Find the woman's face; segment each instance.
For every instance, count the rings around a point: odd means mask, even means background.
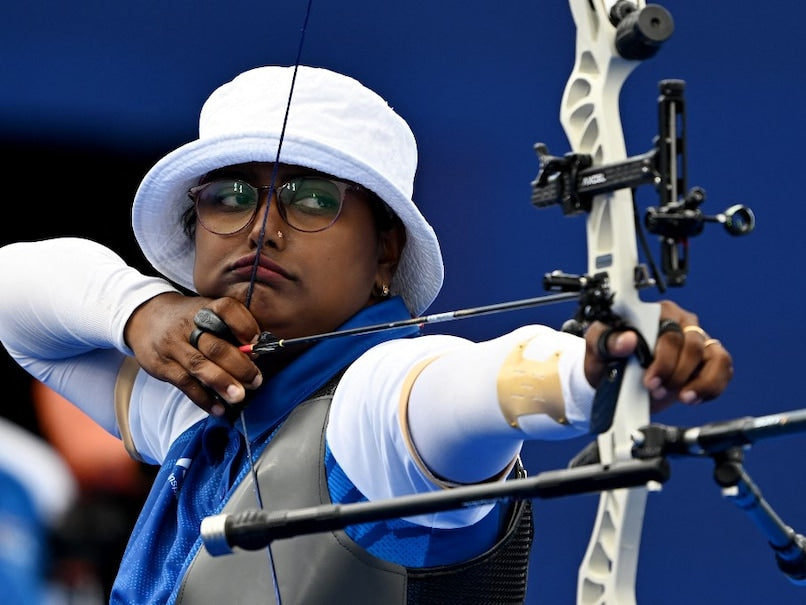
[[[403,245],[402,229],[378,233],[367,192],[347,189],[339,218],[326,230],[315,232],[303,232],[290,227],[279,215],[274,195],[267,206],[267,188],[261,191],[257,215],[247,227],[231,235],[215,235],[197,222],[195,234],[196,251],[193,280],[200,295],[216,298],[228,296],[245,303],[256,257],[259,261],[249,307],[263,329],[281,338],[290,338],[332,331],[362,308],[375,302],[372,287],[390,283]],[[205,182],[226,178],[236,178],[257,187],[270,186],[273,173],[273,163],[248,163],[223,168],[207,174]],[[276,180],[278,187],[292,178],[317,173],[300,167],[280,165]],[[259,241],[267,207],[268,211],[263,242]]]

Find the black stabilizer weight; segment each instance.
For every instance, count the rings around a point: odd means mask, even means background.
[[[615,43],[616,48],[620,56],[629,60],[640,60],[647,59],[655,55],[661,46],[672,34],[674,30],[674,22],[670,13],[664,8],[655,4],[648,5],[639,10],[635,5],[627,1],[619,1],[614,5],[610,16],[617,28]]]

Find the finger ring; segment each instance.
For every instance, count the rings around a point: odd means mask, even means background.
[[[229,327],[215,312],[208,308],[201,308],[194,317],[194,322],[197,327],[203,331],[209,332],[225,340],[232,342],[237,341]]]
[[[672,332],[680,334],[683,334],[683,331],[679,323],[674,320],[670,319],[663,319],[659,321],[658,337],[666,333]]]
[[[715,344],[721,344],[719,340],[712,338],[708,338],[704,343],[703,348],[707,348],[708,347]]]
[[[695,332],[702,336],[706,340],[710,339],[705,331],[701,327],[694,325],[690,325],[683,328],[683,332],[686,333],[691,332]]]
[[[198,341],[200,337],[206,331],[197,327],[191,333],[189,337],[189,342],[193,347],[198,349]]]

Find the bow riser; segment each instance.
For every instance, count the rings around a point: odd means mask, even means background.
[[[591,155],[594,165],[619,162],[627,158],[619,110],[619,96],[623,83],[640,62],[622,59],[615,48],[616,27],[610,22],[605,1],[569,0],[577,28],[576,61],[562,99],[561,120],[573,152]],[[630,605],[635,603],[635,580],[647,489],[640,487],[602,492],[591,539],[579,571],[577,600],[580,605]],[[638,296],[636,278],[639,265],[632,194],[629,190],[621,189],[594,198],[587,220],[588,255],[588,275],[607,272],[610,291],[614,294],[613,311],[645,337],[649,346],[653,348],[659,317],[659,305],[643,303]],[[611,428],[598,436],[600,462],[606,464],[631,458],[632,434],[639,427],[649,423],[649,396],[641,381],[643,370],[636,360],[627,364]],[[645,5],[642,1],[635,3],[639,10]]]

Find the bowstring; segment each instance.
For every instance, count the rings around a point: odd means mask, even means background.
[[[245,301],[245,307],[250,308],[253,293],[255,287],[260,258],[260,251],[265,241],[270,205],[275,192],[281,152],[283,143],[295,85],[313,0],[308,0],[302,27],[284,116],[271,178],[266,207],[261,224],[258,240],[258,252],[255,256]],[[247,456],[258,508],[262,510],[264,507],[254,458],[252,452],[245,416],[244,409],[240,410],[240,421],[244,437]],[[271,577],[277,605],[282,605],[277,578],[277,574],[270,543],[266,549]]]

